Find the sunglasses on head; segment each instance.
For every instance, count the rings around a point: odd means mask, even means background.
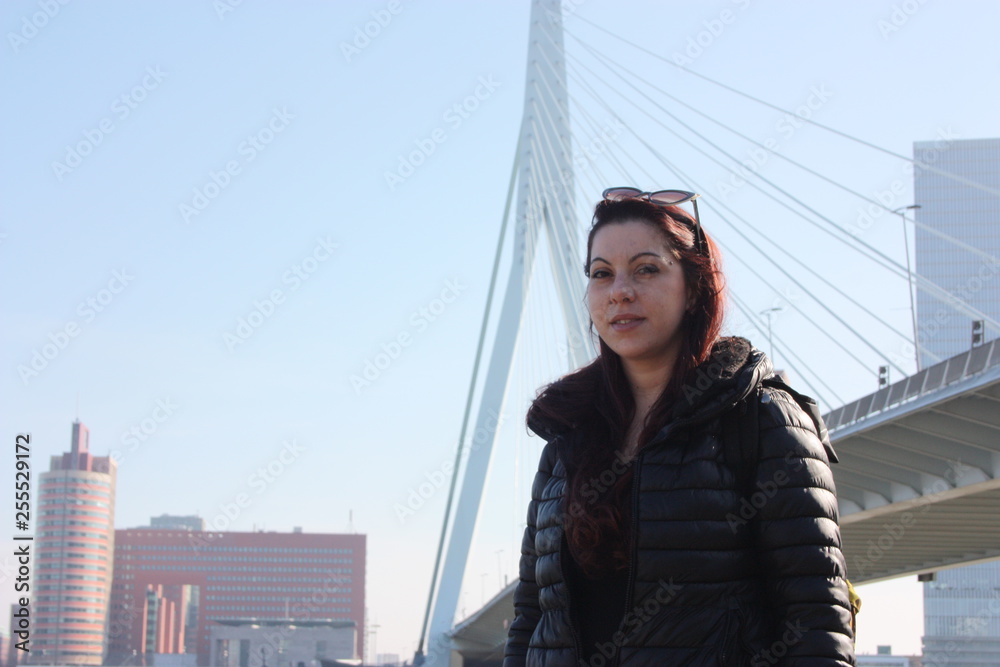
[[[645,192],[633,187],[613,187],[605,190],[602,195],[604,199],[612,201],[620,201],[626,199],[641,199],[665,207],[678,205],[689,201],[693,202],[695,219],[693,227],[696,249],[704,255],[708,254],[707,242],[702,229],[696,200],[700,195],[696,193],[682,190],[663,190],[652,192]]]

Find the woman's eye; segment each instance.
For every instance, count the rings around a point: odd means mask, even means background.
[[[605,277],[610,274],[604,270],[596,270],[591,273],[591,278],[596,279]]]
[[[659,269],[652,265],[642,265],[638,270],[639,273],[645,273],[649,274],[658,273]]]

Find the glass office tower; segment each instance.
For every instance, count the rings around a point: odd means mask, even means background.
[[[916,301],[919,350],[922,368],[971,349],[974,320],[987,318],[1000,322],[1000,208],[1000,206],[1000,138],[914,142],[914,189],[917,221],[956,240],[952,241],[918,227],[915,234],[915,272],[982,313],[978,317],[918,288]],[[924,667],[943,665],[970,667],[995,667],[1000,664],[1000,560],[937,572],[935,580],[924,583]],[[998,328],[987,320],[983,322],[983,342],[998,337]],[[951,173],[951,177],[920,167],[920,163]],[[961,246],[977,248],[978,253]]]
[[[937,572],[935,580],[924,583],[924,665],[944,665],[967,667],[995,667],[1000,664],[1000,560]]]
[[[915,234],[915,272],[996,322],[1000,320],[1000,246],[1000,139],[942,140],[914,143],[914,202],[919,208],[909,212],[921,224],[933,230],[917,228]],[[973,322],[981,317],[948,303],[948,298],[917,286],[916,291],[917,326],[921,368],[968,350],[971,344]],[[987,321],[983,323],[985,341],[1000,336],[1000,327]],[[952,174],[948,176],[920,166],[922,164]],[[935,231],[951,237],[954,241],[938,236]]]

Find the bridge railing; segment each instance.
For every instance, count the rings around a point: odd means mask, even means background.
[[[834,410],[823,416],[830,432],[919,397],[1000,365],[1000,338],[994,340],[947,359]]]

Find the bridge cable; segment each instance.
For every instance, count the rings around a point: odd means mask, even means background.
[[[824,382],[822,382],[822,380],[819,381],[832,393],[837,397],[837,399],[842,401],[839,396],[836,396],[836,392],[831,388]],[[818,396],[820,395],[819,393],[812,384],[807,382],[809,381],[804,378],[804,381],[806,381],[808,385],[809,383],[810,389],[812,389]],[[589,113],[588,114],[585,110],[587,108],[577,102],[578,106],[580,106],[584,110],[586,119],[587,117],[589,121],[590,120]],[[786,356],[793,356],[797,359],[798,359],[800,363],[803,363],[801,359],[796,355],[793,353],[789,354],[786,354]],[[620,169],[624,172],[628,171],[622,166],[620,162],[618,164]],[[850,352],[850,351],[845,348],[842,347],[844,346],[841,346],[844,351],[853,357],[853,356]],[[825,331],[817,325],[810,319],[810,322],[814,324],[814,326],[815,326],[822,331]],[[641,164],[637,163],[641,170],[645,172],[645,170],[646,169],[642,168]],[[807,315],[804,313],[802,313],[805,318],[806,316],[806,319],[809,319],[808,315]],[[755,276],[756,274],[759,278],[763,278],[760,275],[755,272]],[[593,129],[593,124],[591,120],[591,126]],[[764,282],[770,286],[769,283],[768,284],[766,280]],[[801,312],[803,312],[797,308],[795,308]],[[676,168],[673,168],[674,171],[676,171]],[[864,365],[863,362],[858,361],[863,364],[861,365]],[[624,123],[623,122],[623,127],[625,127]],[[761,327],[757,326],[758,329],[761,329],[759,328]],[[836,342],[838,341],[834,340],[835,343],[838,343]],[[612,152],[610,155],[614,155]],[[854,357],[856,360],[857,360],[857,357]],[[801,373],[800,373],[800,375],[805,375]],[[777,292],[777,290],[773,290],[776,292]],[[808,294],[808,290],[803,290],[806,291],[807,291]],[[614,160],[617,162],[617,159]],[[668,162],[668,166],[670,166],[669,164]],[[647,171],[647,175],[649,175]],[[651,175],[650,178],[652,179]],[[593,94],[593,93],[594,92],[590,93]],[[575,98],[574,101],[576,101]],[[795,279],[793,278],[792,278],[793,280]],[[753,322],[753,320],[750,321]]]
[[[759,249],[755,244],[751,244],[756,249],[771,263],[811,297],[817,304],[825,310],[856,336],[859,340],[867,346],[880,357],[885,356],[876,348],[860,333],[838,315],[825,303],[814,295],[811,291],[806,288],[796,279],[792,276],[771,257]],[[629,128],[631,133],[656,157],[684,180],[694,183],[695,181],[686,176],[675,166],[671,162],[661,155],[643,138]],[[852,353],[838,341],[831,337],[831,339],[846,353],[867,369],[867,365]],[[780,292],[758,274],[754,272],[775,293],[780,295]],[[890,361],[889,363],[893,365],[900,373],[906,374],[899,366]],[[825,329],[817,325],[817,329],[829,336]],[[808,318],[798,307],[790,303],[796,310]],[[709,201],[709,208],[715,209],[713,204]],[[597,79],[603,82],[598,76]],[[735,227],[732,223],[728,223],[732,226]],[[596,76],[592,71],[592,75]],[[814,325],[816,324],[810,320]]]
[[[670,164],[669,161],[665,160],[662,156],[656,156],[660,158],[660,160],[666,164],[666,166],[679,175],[682,179],[686,179],[686,177],[682,176],[680,176],[679,171],[676,167]],[[596,99],[600,100],[601,99],[599,95],[595,94],[597,93],[585,83],[581,81],[583,89],[587,90],[589,89],[590,94]],[[651,181],[654,180],[652,176],[648,173],[642,165],[642,164],[637,161],[633,158],[633,160],[639,168],[642,171],[649,177]],[[628,126],[624,124],[618,116],[612,111],[607,107],[607,104],[604,104],[604,105],[619,121],[623,126],[627,128]],[[765,284],[769,287],[776,293],[778,293],[776,289],[772,286],[765,280]],[[840,347],[847,353],[853,357],[849,350],[848,350],[841,345]],[[836,392],[834,391],[824,382],[823,384],[833,393],[836,395]],[[801,287],[808,295],[809,291],[804,288],[800,285],[800,289]],[[801,359],[796,355],[793,354],[792,356],[794,356],[798,359],[800,360],[800,364],[801,363]],[[625,172],[628,171],[622,167],[620,167],[624,173]],[[765,256],[766,258],[770,260],[770,258],[767,258],[765,254]],[[805,375],[801,373],[800,371],[800,375]],[[819,330],[823,331],[825,330],[821,329]],[[837,343],[837,341],[833,341],[836,343]],[[855,356],[854,358],[857,360],[857,359]],[[647,148],[649,148],[648,146],[647,144]],[[758,273],[758,277],[760,277]],[[808,320],[808,316],[806,316],[807,318]],[[817,326],[817,328],[821,328],[819,327]],[[862,361],[862,365],[864,365],[863,363]],[[793,364],[793,368],[794,370],[794,366]],[[631,131],[630,127],[629,130]],[[811,293],[810,296],[812,296]],[[814,299],[816,298],[814,297],[813,297]],[[816,324],[814,323],[813,323],[814,325]]]
[[[912,276],[918,288],[933,297],[976,319],[982,319],[994,329],[1000,330],[1000,323],[976,308],[952,295],[932,281],[918,273],[911,273],[894,260],[862,240],[853,238],[858,244],[884,260],[880,262],[873,257],[868,258],[879,263],[900,277]],[[792,208],[747,179],[748,184],[821,231],[863,255],[860,247],[853,247],[848,242]],[[840,226],[773,182],[755,172],[755,177],[763,181],[831,226],[849,237],[848,233]],[[642,94],[661,110],[717,150],[736,162],[736,158],[709,140],[636,88],[637,92]],[[640,107],[636,107],[656,122],[710,160],[728,170],[728,167],[664,124],[650,113]],[[600,78],[588,67],[580,63],[581,67],[607,86],[607,82]]]
[[[615,34],[577,14],[578,19],[633,47],[686,72],[724,89],[762,105],[786,114],[793,115],[805,122],[870,148],[911,163],[918,167],[925,169],[983,191],[1000,196],[1000,191],[980,183],[965,178],[961,176],[905,156],[810,119],[799,116],[790,111],[703,75],[678,63],[672,62],[666,58]],[[564,27],[564,33],[582,42],[578,37]]]
[[[779,344],[774,347],[787,359],[793,358],[799,362],[809,373],[833,395],[840,405],[844,405],[845,401],[824,381],[821,376],[810,369],[808,365],[793,351],[792,347],[785,344],[783,338],[775,333],[768,337],[774,339]],[[731,292],[733,302],[745,317],[763,336],[767,337],[765,326],[757,314],[752,311],[739,296]],[[816,399],[826,404],[828,409],[832,409],[833,404],[825,398],[823,394],[810,382],[806,374],[802,373],[795,364],[789,361],[789,366],[798,374],[802,381],[810,390]]]
[[[896,211],[876,200],[868,197],[829,177],[779,152],[772,149],[680,99],[635,73],[634,77],[676,103],[690,110],[716,125],[768,152],[773,155],[846,192],[889,213],[900,215]],[[903,215],[904,220],[913,224],[915,228],[921,229],[966,251],[979,256],[992,263],[1000,262],[998,258],[976,247],[946,233],[932,226]],[[622,69],[627,70],[624,66],[588,45],[584,45],[594,57],[609,62]]]

